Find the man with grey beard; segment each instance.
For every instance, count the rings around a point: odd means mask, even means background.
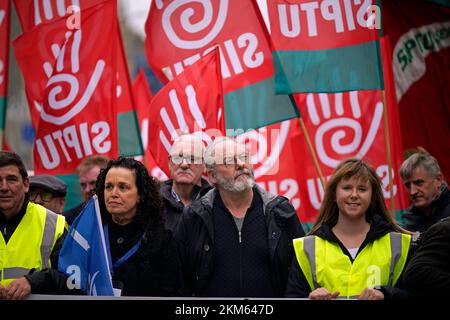
[[[228,137],[218,137],[206,149],[204,158],[209,180],[214,188],[184,210],[182,218],[174,234],[179,244],[180,257],[183,270],[184,286],[181,294],[189,296],[214,297],[283,297],[294,252],[292,244],[292,239],[304,236],[304,232],[294,209],[287,198],[270,194],[255,184],[253,170],[248,151],[245,146]]]

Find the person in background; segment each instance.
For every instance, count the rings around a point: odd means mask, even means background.
[[[96,181],[97,177],[102,169],[105,168],[110,158],[102,155],[95,155],[90,157],[86,158],[79,164],[77,168],[79,179],[79,183],[83,199],[82,203],[73,208],[63,212],[63,214],[66,218],[68,224],[71,225],[91,197],[95,189]]]
[[[28,193],[30,184],[28,175],[22,160],[18,155],[12,152],[0,151],[0,264],[0,299],[22,299],[30,293],[31,289],[29,281],[24,277],[47,268],[57,268],[59,252],[67,233],[65,229],[65,218],[49,210],[38,204],[31,202]]]
[[[402,163],[400,170],[400,175],[408,192],[411,204],[402,217],[405,221],[404,227],[409,231],[423,233],[434,224],[444,218],[450,216],[450,192],[447,184],[444,179],[437,161],[434,157],[425,152],[419,152],[412,155]]]
[[[392,219],[386,207],[382,191],[381,182],[374,169],[362,160],[348,159],[340,163],[327,183],[319,215],[308,236],[294,240],[295,258],[290,272],[286,293],[286,297],[309,298],[315,300],[327,300],[336,298],[370,300],[397,299],[407,299],[411,297],[410,293],[401,288],[401,274],[409,256],[412,238],[410,233],[398,226]]]
[[[41,175],[35,175],[29,177],[30,182],[29,189],[29,193],[30,201],[39,204],[52,211],[58,214],[62,214],[66,201],[66,196],[67,188],[66,184],[63,180],[51,175],[43,174]]]
[[[208,146],[204,157],[210,183],[216,186],[202,197],[192,202],[185,210],[175,233],[179,246],[184,283],[181,295],[207,297],[284,297],[288,273],[294,254],[292,239],[305,235],[295,210],[287,198],[270,194],[255,184],[253,170],[249,155],[244,145],[238,143],[230,138],[218,137]]]
[[[205,147],[203,141],[199,138],[191,134],[180,136],[173,144],[169,154],[169,166],[171,179],[162,183],[160,190],[162,196],[165,209],[165,214],[166,228],[172,231],[174,231],[181,218],[184,207],[189,205],[192,201],[199,198],[212,188],[207,181],[202,178],[202,174],[205,170],[203,155]]]
[[[450,217],[447,217],[431,226],[424,234],[421,243],[405,270],[404,275],[404,283],[406,288],[413,293],[415,297],[423,299],[450,299]]]

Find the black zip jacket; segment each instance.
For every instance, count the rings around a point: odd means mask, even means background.
[[[174,180],[170,179],[161,184],[160,190],[163,200],[165,212],[165,225],[167,229],[173,232],[176,228],[181,218],[182,213],[184,209],[184,204],[175,200],[171,192]],[[192,198],[193,201],[200,198],[205,194],[212,188],[206,180],[202,178],[201,181],[201,186],[194,186]]]
[[[421,233],[423,233],[429,229],[433,225],[440,220],[450,216],[450,191],[448,185],[444,184],[442,191],[439,197],[431,203],[432,208],[431,213],[428,215],[423,214],[419,209],[414,206],[409,207],[403,215],[402,217],[405,221],[404,228],[410,231],[414,232],[418,231]]]
[[[176,296],[181,286],[181,271],[177,254],[176,244],[170,231],[164,229],[163,224],[156,226],[152,231],[147,231],[137,252],[133,255],[121,266],[114,271],[112,278],[114,287],[122,289],[121,296]],[[77,289],[68,289],[67,284],[68,277],[58,270],[46,269],[26,276],[31,285],[32,294],[52,294],[79,295],[84,293]],[[110,221],[109,226],[109,239],[113,264],[136,243],[142,236],[143,228],[134,223],[124,226],[114,226]]]
[[[311,291],[310,287],[303,272],[300,267],[296,258],[294,258],[292,262],[292,267],[289,275],[289,279],[287,284],[286,297],[295,298],[307,298]],[[372,220],[370,227],[365,239],[359,249],[357,255],[367,245],[387,234],[394,231],[387,222],[377,215],[375,215]],[[382,286],[381,290],[385,296],[385,300],[399,300],[412,298],[411,293],[403,289],[402,274],[394,287],[388,286]],[[332,226],[327,225],[323,225],[313,234],[327,241],[334,242],[340,246],[344,254],[346,254],[352,262],[354,261],[349,252],[331,230]],[[409,251],[407,260],[405,266],[406,266],[410,258],[416,245],[411,241],[411,246]]]
[[[413,293],[417,298],[434,299],[450,299],[450,218],[445,218],[431,227],[424,235],[421,243],[410,263],[406,267],[404,273],[404,281],[405,287]]]
[[[204,196],[187,207],[184,212],[175,234],[178,244],[183,272],[184,287],[180,294],[184,296],[200,296],[213,271],[214,253],[213,206],[216,189],[212,189]],[[280,297],[284,296],[289,271],[294,254],[292,239],[305,235],[295,210],[285,197],[272,195],[256,185],[252,191],[258,192],[263,202],[263,212],[268,230],[267,235],[271,280],[276,295]]]

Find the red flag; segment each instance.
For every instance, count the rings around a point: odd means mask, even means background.
[[[117,87],[116,91],[118,118],[118,129],[120,154],[127,155],[137,155],[142,154],[142,147],[140,142],[139,131],[135,117],[134,105],[129,74],[125,52],[123,48],[122,38],[119,24],[117,22],[117,31],[107,35],[104,34],[105,37],[116,37],[116,39],[111,39],[116,43],[117,57],[117,73],[109,80],[116,82]],[[22,27],[25,33],[38,26],[62,18],[66,18],[66,27],[71,28],[77,28],[84,18],[84,11],[89,8],[110,0],[55,0],[51,1],[35,0],[14,0],[15,4]],[[33,126],[37,127],[40,109],[35,107],[27,92]],[[42,83],[41,90],[44,90],[46,83]]]
[[[149,141],[148,146],[157,163],[165,173],[169,176],[168,157],[173,140],[182,133],[193,133],[209,143],[213,136],[225,135],[223,116],[223,95],[221,83],[219,56],[218,50],[214,50],[188,68],[159,91],[152,101],[149,111]]]
[[[249,149],[253,165],[256,183],[269,192],[287,197],[296,210],[299,215],[300,211],[300,192],[297,172],[300,168],[298,165],[298,159],[294,157],[294,151],[298,151],[298,146],[294,145],[291,136],[299,130],[299,123],[297,119],[292,119],[255,130],[236,137],[237,141],[247,144]]]
[[[0,0],[0,151],[3,147],[3,138],[5,126],[6,114],[6,108],[7,86],[8,79],[9,49],[10,27],[10,0]]]
[[[232,1],[228,0],[190,1],[152,1],[146,25],[146,38],[145,45],[147,58],[151,67],[160,80],[165,83],[218,45],[221,55],[221,71],[223,82],[226,128],[254,129],[295,117],[297,113],[287,96],[275,96],[274,69],[267,31],[255,0]]]
[[[0,97],[7,97],[8,63],[9,46],[10,30],[10,0],[0,0]]]
[[[156,178],[161,181],[168,179],[167,175],[162,171],[156,163],[148,147],[148,131],[149,121],[148,117],[151,101],[153,97],[151,92],[145,75],[143,70],[141,69],[135,79],[133,85],[133,94],[135,98],[136,104],[136,110],[138,118],[144,150],[145,164],[150,174]],[[142,161],[142,157],[136,157],[137,160]]]
[[[308,131],[312,140],[318,159],[321,170],[326,177],[332,174],[339,162],[349,157],[363,158],[369,162],[376,170],[384,185],[383,192],[389,209],[390,205],[388,200],[390,196],[388,188],[389,182],[383,118],[383,109],[381,91],[353,91],[339,94],[309,94],[296,97]],[[301,216],[302,222],[314,222],[318,212],[323,196],[323,190],[311,157],[307,153],[307,147],[304,139],[300,139],[302,155],[298,157],[299,165],[302,169],[299,174],[302,207]],[[398,196],[403,187],[398,173],[401,157],[401,145],[397,142],[394,129],[390,127],[392,145],[395,149],[391,152],[396,160],[393,164],[392,172],[394,185],[394,194],[397,208],[406,208],[405,197]]]
[[[440,6],[429,1],[411,0],[382,1],[383,27],[385,34],[389,35],[392,47],[390,56],[393,64],[401,124],[400,125],[403,143],[406,149],[414,149],[418,146],[422,146],[438,160],[443,173],[449,180],[450,176],[450,117],[450,92],[449,88],[450,70],[450,39],[449,35],[450,23],[450,7]]]
[[[277,94],[333,92],[339,92],[357,90],[380,90],[384,88],[380,65],[381,59],[379,52],[378,38],[379,30],[374,23],[379,17],[379,7],[375,6],[376,0],[354,1],[344,1],[272,0],[268,2],[268,14],[270,19],[272,44],[275,67],[276,90]]]
[[[117,1],[105,1],[83,11],[83,17],[79,29],[67,29],[66,20],[62,18],[37,26],[14,41],[15,54],[25,79],[28,97],[40,111],[34,149],[35,171],[57,174],[73,173],[79,162],[87,156],[94,154],[104,154],[110,157],[117,157],[116,104],[116,84],[115,80],[116,64],[116,42],[112,39],[103,35],[116,33]]]
[[[18,15],[23,32],[28,32],[36,26],[65,17],[67,18],[66,25],[69,28],[77,28],[81,21],[81,16],[80,9],[83,10],[109,0],[30,0],[14,0],[15,7]]]

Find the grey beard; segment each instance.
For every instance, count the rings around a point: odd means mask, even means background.
[[[253,176],[251,176],[244,180],[235,181],[232,177],[232,179],[228,179],[220,177],[221,176],[216,176],[217,184],[220,187],[229,192],[235,192],[233,193],[242,192],[251,189],[255,185],[255,181]]]

